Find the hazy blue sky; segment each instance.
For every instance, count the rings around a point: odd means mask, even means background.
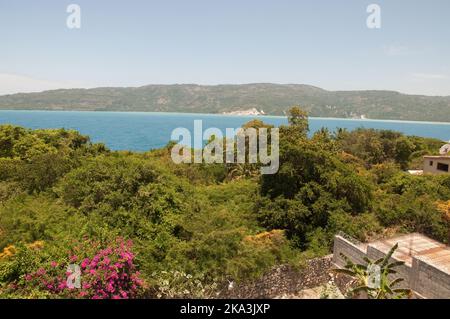
[[[264,82],[287,83],[305,83],[332,90],[369,89],[387,89],[410,93],[437,95],[450,95],[450,0],[387,0],[383,1],[345,0],[164,0],[157,1],[55,0],[0,0],[0,94],[23,91],[32,91],[62,87],[133,86],[148,84],[194,83],[205,84]],[[382,23],[381,29],[368,29],[366,25],[366,8],[371,2],[381,5]],[[81,30],[68,29],[66,25],[66,7],[73,2],[81,6]]]

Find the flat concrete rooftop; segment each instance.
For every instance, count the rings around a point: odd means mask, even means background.
[[[404,261],[406,265],[411,266],[413,257],[421,260],[449,274],[450,274],[450,248],[444,244],[438,242],[418,233],[413,233],[411,234],[403,235],[370,243],[370,245],[387,254],[391,248],[398,242],[399,247],[394,254],[394,257],[399,260]]]
[[[439,155],[433,156],[429,155],[431,156],[425,156],[422,158],[429,159],[435,159],[450,160],[450,156],[448,155]]]

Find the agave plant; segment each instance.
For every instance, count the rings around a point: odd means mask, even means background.
[[[392,247],[386,256],[375,261],[373,261],[366,257],[363,258],[366,264],[354,264],[349,258],[343,254],[341,254],[342,258],[347,262],[343,269],[333,269],[334,272],[344,274],[352,277],[354,285],[348,292],[351,297],[359,299],[398,299],[408,297],[411,295],[411,289],[399,288],[397,287],[405,279],[398,277],[392,280],[389,278],[398,273],[395,268],[404,264],[405,263],[402,261],[389,262],[395,251],[398,247],[398,243],[396,245]]]

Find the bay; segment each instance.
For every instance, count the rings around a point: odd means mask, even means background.
[[[188,128],[193,133],[194,120],[203,120],[203,130],[212,127],[220,128],[224,133],[226,128],[238,128],[256,116],[236,116],[209,114],[122,112],[94,112],[72,111],[28,111],[0,110],[0,124],[12,124],[34,129],[41,128],[57,128],[74,129],[85,135],[89,135],[92,141],[103,143],[113,150],[145,151],[165,146],[170,140],[171,134],[174,129],[180,127]],[[338,119],[332,118],[310,118],[311,134],[323,127],[329,128],[330,132],[342,127],[351,130],[361,127],[368,128],[394,130],[410,135],[438,138],[444,141],[450,140],[450,123],[441,123],[398,121],[370,120]],[[274,116],[260,116],[255,118],[276,126],[287,124],[287,118]]]

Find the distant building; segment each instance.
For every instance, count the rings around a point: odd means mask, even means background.
[[[424,168],[423,170],[424,174],[449,174],[450,172],[450,156],[446,156],[440,155],[442,156],[424,156]]]

